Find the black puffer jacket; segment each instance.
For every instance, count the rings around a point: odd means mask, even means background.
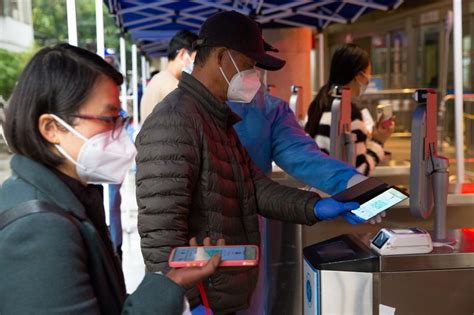
[[[213,241],[223,237],[227,244],[259,244],[260,240],[257,215],[307,225],[313,224],[317,221],[312,207],[320,197],[316,194],[282,186],[270,180],[257,168],[240,142],[232,125],[240,119],[225,104],[218,102],[203,85],[193,77],[184,73],[177,89],[167,96],[147,119],[137,138],[137,197],[139,209],[138,222],[142,251],[148,271],[165,271],[168,267],[167,261],[172,248],[178,246],[186,246],[193,235],[200,241],[208,235]],[[206,290],[212,310],[219,312],[231,312],[247,307],[257,279],[258,268],[250,268],[215,273]],[[192,306],[200,302],[196,289],[188,293]]]

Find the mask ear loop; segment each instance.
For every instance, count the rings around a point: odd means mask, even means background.
[[[371,79],[362,71],[359,71],[359,75],[360,73],[365,79],[366,77],[367,81],[366,85],[370,84]],[[356,77],[356,81],[360,84],[362,84],[357,79]]]
[[[78,132],[78,131],[73,128],[66,122],[62,119],[54,114],[50,114],[51,116],[65,128],[72,133],[78,137],[85,142],[88,140],[88,139]]]
[[[241,73],[234,60],[229,50],[227,50],[227,52],[231,60],[231,61],[236,69],[240,77],[241,75]],[[219,65],[219,70],[220,70],[225,79],[228,84],[229,86],[230,84],[230,82],[223,71],[222,67],[220,66]]]
[[[191,63],[192,65],[193,62],[187,50],[185,49],[184,53],[183,54],[184,59],[188,61],[188,63]],[[179,60],[181,61],[183,68],[183,69],[189,66],[187,65],[186,65],[184,60],[183,59]]]
[[[187,51],[185,53],[186,58],[190,63],[194,63],[194,61],[191,57],[190,53]]]
[[[362,75],[363,76],[368,80],[370,81],[369,77],[362,71],[359,71],[360,75],[361,73]]]
[[[56,149],[64,156],[75,165],[85,170],[87,169],[86,167],[80,164],[71,157],[60,145],[56,144],[55,145]]]
[[[219,69],[224,78],[228,84],[229,86],[230,84],[230,83],[225,74],[223,71],[222,67],[220,66],[219,65]]]
[[[239,76],[241,76],[241,72],[239,68],[237,66],[229,50],[227,50],[227,52],[234,66],[239,74]]]
[[[50,114],[51,116],[65,128],[85,142],[89,139],[86,138],[67,123],[65,121],[54,114]],[[58,144],[55,144],[56,149],[64,156],[75,165],[85,170],[87,168],[86,167],[80,164],[72,158],[72,156],[65,151],[65,149]]]

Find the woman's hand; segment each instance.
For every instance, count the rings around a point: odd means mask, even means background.
[[[173,268],[165,275],[172,280],[186,289],[192,288],[198,283],[206,279],[214,273],[217,269],[219,265],[220,261],[220,254],[215,254],[207,263],[205,266],[199,267]],[[203,246],[212,246],[210,238],[206,237],[203,242]],[[199,246],[194,236],[190,241],[190,246]],[[225,244],[224,239],[218,239],[216,246],[224,246]]]
[[[378,142],[383,145],[390,137],[393,133],[395,129],[395,116],[393,116],[388,120],[384,119],[384,115],[381,115],[372,134],[372,140]]]

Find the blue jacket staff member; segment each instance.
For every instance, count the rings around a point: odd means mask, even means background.
[[[118,85],[122,83],[122,75],[100,57],[88,51],[65,44],[51,48],[44,48],[33,57],[21,75],[6,111],[4,129],[9,148],[15,153],[11,161],[12,175],[0,188],[0,314],[165,314],[182,314],[185,304],[183,298],[184,291],[213,273],[219,262],[218,254],[203,268],[171,270],[165,275],[147,273],[137,290],[127,297],[122,271],[118,260],[114,253],[105,222],[101,186],[95,183],[121,183],[137,151],[123,128],[126,119],[119,115],[120,106]]]
[[[230,108],[243,119],[234,126],[242,143],[255,163],[268,177],[272,173],[272,160],[290,175],[306,184],[330,195],[335,194],[367,178],[347,164],[330,157],[319,149],[315,141],[309,137],[298,123],[288,103],[277,97],[272,96],[260,89],[257,94],[250,103],[228,102]],[[264,219],[260,225],[264,250],[261,255],[259,280],[252,304],[248,314],[257,314],[270,313],[275,306],[269,299],[272,297],[277,298],[283,292],[278,292],[283,280],[276,275],[283,270],[294,272],[294,261],[287,264],[281,261],[281,250],[291,254],[294,250],[294,245],[286,241],[283,233],[291,223]],[[382,217],[378,216],[370,223],[380,222]]]
[[[184,245],[190,237],[196,236],[198,240],[209,236],[213,242],[221,237],[230,245],[260,244],[260,236],[257,214],[284,221],[311,225],[320,220],[330,220],[343,215],[351,223],[361,222],[349,210],[359,207],[358,203],[340,203],[330,198],[322,199],[317,194],[279,185],[266,177],[254,163],[240,142],[233,126],[239,119],[224,102],[228,100],[249,103],[261,86],[255,67],[271,70],[281,69],[286,62],[265,53],[261,31],[257,24],[248,17],[232,11],[219,13],[207,19],[200,30],[194,69],[191,75],[183,73],[178,87],[164,99],[146,120],[137,138],[137,193],[139,209],[138,226],[141,238],[142,251],[148,271],[167,271],[167,261],[172,248]],[[222,269],[203,284],[210,304],[216,314],[231,313],[248,307],[256,283],[258,272],[257,267],[232,269]],[[188,295],[193,306],[202,303],[197,290],[191,290]]]

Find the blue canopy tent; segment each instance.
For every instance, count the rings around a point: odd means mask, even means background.
[[[187,29],[197,33],[202,23],[210,16],[220,11],[234,10],[253,17],[265,28],[298,27],[314,27],[321,30],[333,23],[340,23],[347,24],[355,22],[362,14],[375,10],[381,10],[386,11],[398,8],[404,0],[321,0],[317,1],[303,0],[290,1],[284,0],[217,0],[213,1],[197,0],[184,0],[180,1],[166,0],[159,1],[151,0],[105,0],[111,14],[115,15],[117,24],[124,32],[128,32],[141,51],[149,57],[154,57],[166,55],[166,49],[170,38],[179,30]]]

